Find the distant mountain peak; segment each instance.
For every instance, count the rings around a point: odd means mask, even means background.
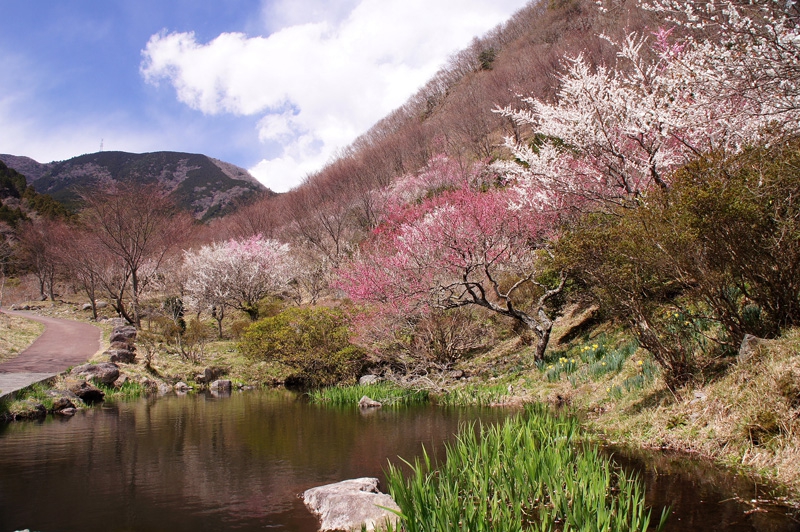
[[[104,151],[79,156],[63,161],[40,163],[28,157],[0,154],[0,160],[26,177],[29,184],[33,184],[37,192],[49,194],[55,199],[67,204],[75,204],[78,199],[77,190],[106,187],[116,182],[136,182],[144,184],[156,184],[163,188],[178,205],[192,213],[195,218],[204,220],[230,212],[238,206],[264,194],[274,194],[260,183],[246,170],[235,165],[200,154],[164,151],[139,154],[116,151]]]

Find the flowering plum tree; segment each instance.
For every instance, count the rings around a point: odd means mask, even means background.
[[[424,314],[429,308],[448,309],[476,305],[513,319],[534,333],[538,340],[537,357],[541,358],[548,343],[552,322],[545,305],[565,286],[563,276],[551,287],[539,281],[541,258],[555,219],[553,214],[524,215],[509,208],[509,193],[503,190],[478,191],[464,188],[446,192],[422,202],[392,209],[384,222],[376,228],[358,256],[341,270],[338,284],[354,301],[375,303],[393,313],[406,316]],[[537,292],[532,303],[523,304],[523,287]]]
[[[226,307],[238,309],[246,313],[253,321],[258,318],[258,302],[268,295],[278,293],[285,289],[292,277],[292,263],[288,245],[256,235],[247,239],[213,243],[202,247],[195,251],[186,251],[184,257],[184,264],[187,270],[187,279],[185,287],[188,302],[197,308],[216,308],[216,312],[223,312]]]
[[[796,133],[800,117],[800,36],[786,16],[761,15],[752,19],[726,3],[724,8],[706,2],[701,9],[690,3],[661,0],[649,6],[677,23],[683,19],[688,34],[675,43],[669,30],[660,30],[651,36],[628,35],[622,42],[609,41],[617,50],[617,65],[592,67],[581,55],[568,60],[556,102],[549,102],[533,97],[524,99],[527,109],[502,108],[496,111],[536,131],[533,141],[506,140],[517,161],[498,164],[501,171],[517,178],[524,199],[533,205],[564,193],[625,204],[652,186],[668,188],[670,172],[701,154],[710,152],[734,154],[749,146],[767,143],[777,135]]]

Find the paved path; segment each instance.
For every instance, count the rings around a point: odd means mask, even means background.
[[[45,327],[44,333],[36,339],[32,345],[11,360],[0,364],[0,398],[32,384],[50,378],[72,366],[83,363],[95,355],[100,348],[101,330],[97,327],[87,323],[41,316],[25,312],[2,310],[5,314],[22,317],[43,323]]]

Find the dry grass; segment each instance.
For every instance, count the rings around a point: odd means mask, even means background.
[[[34,321],[14,316],[10,316],[5,314],[0,314],[0,362],[4,362],[13,358],[30,345],[44,330],[44,325]]]
[[[789,488],[795,498],[800,498],[800,330],[793,330],[779,339],[764,342],[751,360],[733,364],[725,375],[710,383],[683,394],[682,398],[670,397],[658,383],[643,396],[616,404],[614,409],[596,417],[594,426],[628,441],[651,446],[664,446],[696,452],[725,464],[750,471]]]

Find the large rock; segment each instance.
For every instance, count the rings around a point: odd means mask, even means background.
[[[114,328],[129,327],[129,323],[126,319],[117,317],[118,318],[108,318],[102,321],[110,325]]]
[[[84,380],[85,381],[75,381],[68,384],[68,390],[73,393],[82,400],[85,404],[92,404],[104,401],[104,392],[100,390],[91,384]]]
[[[117,348],[113,348],[115,349],[110,349],[105,352],[104,355],[108,356],[109,362],[114,363],[124,363],[129,364],[135,362],[135,354],[131,351],[127,349]]]
[[[110,362],[95,364],[85,364],[75,367],[71,370],[71,374],[78,376],[83,376],[87,378],[95,380],[107,385],[111,385],[116,381],[119,376],[119,369],[117,365]]]
[[[52,412],[57,413],[63,410],[76,408],[74,401],[78,401],[77,397],[74,393],[64,390],[47,390],[47,395],[53,398],[53,405],[51,409]]]
[[[119,342],[130,344],[134,342],[136,337],[137,332],[135,327],[131,326],[124,326],[122,327],[115,327],[112,332],[110,339],[109,338],[110,343]]]
[[[359,385],[365,386],[369,385],[373,385],[379,383],[381,379],[377,375],[373,375],[369,374],[371,375],[366,375],[362,376],[359,380]]]
[[[308,509],[321,519],[320,531],[360,531],[365,524],[367,531],[384,529],[387,519],[397,529],[398,516],[380,507],[389,508],[399,512],[400,508],[390,496],[379,491],[377,478],[359,478],[309,489],[304,492],[303,499]]]
[[[750,360],[757,354],[759,347],[763,340],[751,334],[745,334],[739,349],[737,359],[740,364]]]
[[[209,384],[216,380],[226,372],[222,368],[214,367],[206,367],[202,374],[197,374],[195,378],[195,382],[203,384]]]
[[[209,390],[216,392],[223,393],[230,393],[232,389],[232,382],[229,380],[217,380],[212,382],[209,386]]]

